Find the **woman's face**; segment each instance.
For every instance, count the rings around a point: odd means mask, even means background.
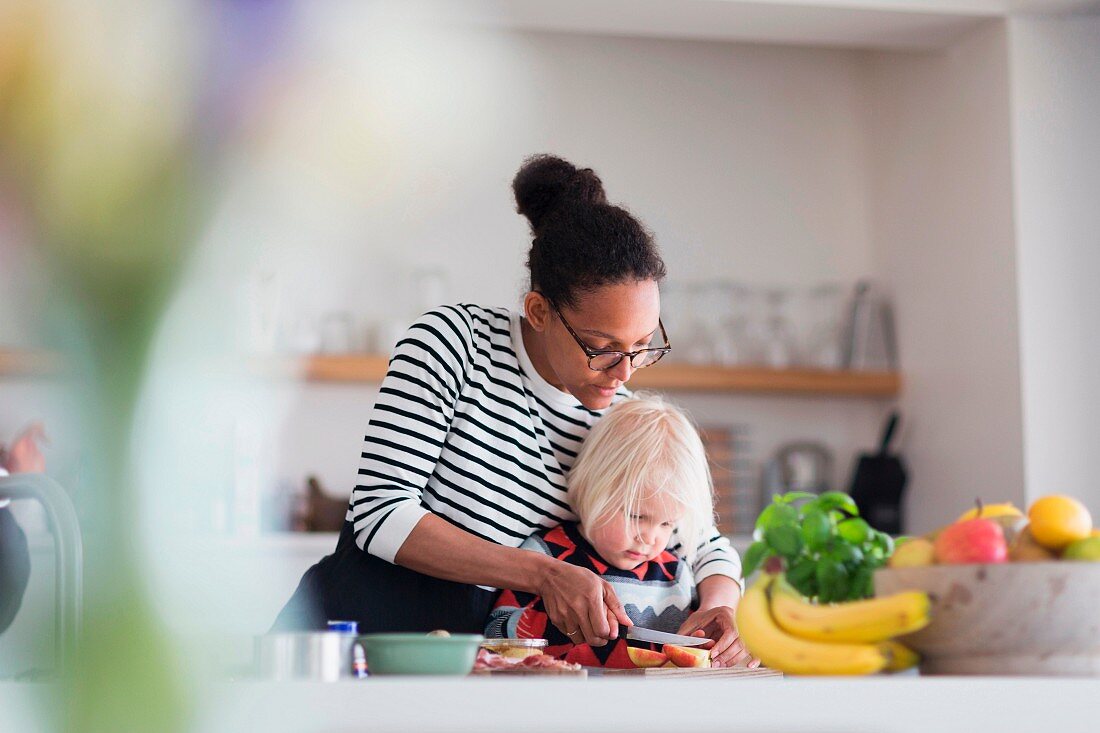
[[[573,307],[561,307],[561,312],[581,340],[591,349],[633,351],[651,346],[662,346],[659,327],[660,297],[657,283],[651,280],[607,285],[580,295]],[[608,371],[594,371],[589,368],[587,356],[546,300],[536,293],[527,299],[528,319],[536,329],[541,332],[546,362],[557,378],[556,385],[568,391],[589,409],[597,410],[609,407],[617,389],[630,378],[634,370],[625,358]]]

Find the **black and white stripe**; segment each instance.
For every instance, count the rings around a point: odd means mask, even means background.
[[[565,477],[586,434],[603,412],[588,410],[574,398],[546,383],[531,366],[522,345],[519,315],[506,310],[463,305],[437,307],[417,320],[396,347],[367,427],[359,469],[346,520],[353,523],[358,547],[390,562],[419,519],[429,511],[477,536],[499,544],[517,547],[531,534],[577,518],[567,506]],[[740,561],[726,539],[711,527],[694,563],[696,581],[714,573],[739,577]],[[629,396],[623,388],[616,399]]]

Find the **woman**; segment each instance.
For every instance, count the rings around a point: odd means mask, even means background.
[[[517,548],[532,533],[576,518],[566,502],[565,477],[586,434],[605,408],[628,394],[623,387],[636,369],[655,364],[669,349],[660,318],[659,284],[666,270],[650,234],[626,210],[609,204],[596,174],[549,155],[529,158],[512,183],[519,212],[529,219],[533,235],[527,263],[531,279],[522,314],[470,305],[440,307],[419,318],[396,347],[367,428],[357,483],[336,551],[309,570],[275,627],[323,626],[325,619],[356,619],[362,631],[431,630],[480,632],[501,586],[541,595],[551,621],[569,637],[598,646],[618,637],[619,625],[631,624],[609,584],[588,570]],[[712,526],[692,565],[699,587],[700,607],[681,628],[682,634],[701,630],[716,642],[711,652],[720,665],[741,656],[730,610],[739,598],[740,559]]]

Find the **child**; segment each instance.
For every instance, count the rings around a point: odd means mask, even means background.
[[[638,395],[612,406],[588,434],[568,478],[568,500],[580,522],[567,522],[529,537],[521,546],[588,569],[610,583],[633,623],[642,627],[675,633],[691,613],[696,600],[695,584],[690,564],[701,534],[713,519],[712,483],[702,442],[685,414],[656,396]],[[602,647],[574,643],[549,621],[540,596],[504,589],[490,615],[484,632],[487,637],[547,638],[546,654],[588,666],[631,667],[623,637]],[[678,540],[672,549],[668,549],[674,530]]]

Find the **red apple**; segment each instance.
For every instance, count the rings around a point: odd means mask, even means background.
[[[668,661],[668,657],[663,652],[647,649],[628,647],[627,652],[630,659],[636,667],[642,668],[653,667],[658,667],[664,664]]]
[[[1007,545],[1003,529],[997,522],[989,519],[976,518],[955,523],[944,528],[937,537],[934,544],[935,561],[942,564],[962,564],[1001,563],[1007,560]]]
[[[687,647],[665,644],[662,649],[670,661],[679,667],[711,667],[709,650],[693,647]]]

